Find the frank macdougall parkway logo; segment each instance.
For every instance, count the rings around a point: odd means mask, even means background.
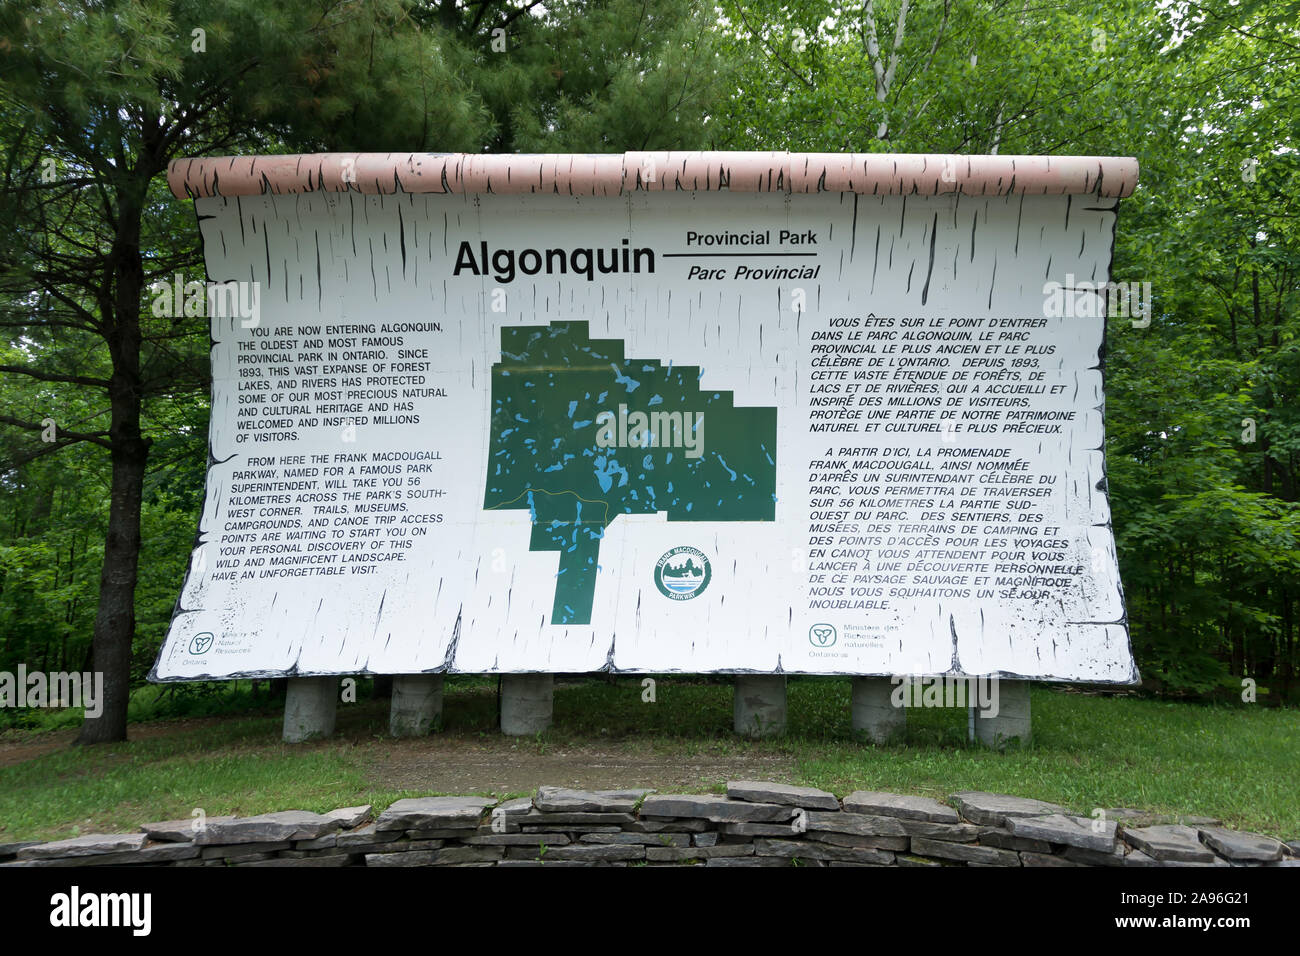
[[[711,580],[711,567],[708,557],[698,549],[687,546],[679,546],[670,550],[659,559],[654,570],[654,581],[660,593],[672,600],[681,601],[689,600],[703,593]]]

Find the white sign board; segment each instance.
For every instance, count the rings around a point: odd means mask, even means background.
[[[1101,354],[1105,326],[1093,285],[1107,282],[1118,199],[1071,195],[895,195],[672,192],[604,196],[309,193],[196,199],[210,281],[235,284],[213,318],[211,460],[198,542],[154,679],[176,680],[274,674],[564,672],[768,672],[865,675],[946,673],[1125,683],[1135,680],[1105,488]]]

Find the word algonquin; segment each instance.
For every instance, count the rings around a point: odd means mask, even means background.
[[[513,282],[519,273],[531,276],[539,273],[549,275],[573,273],[593,282],[596,273],[607,274],[655,272],[655,254],[650,248],[630,248],[627,239],[623,239],[620,246],[606,249],[578,248],[567,250],[556,248],[542,250],[527,248],[517,251],[513,249],[497,249],[490,252],[487,241],[479,242],[479,258],[470,242],[461,241],[452,275],[459,276],[465,271],[477,276],[491,274],[496,281],[504,283]]]

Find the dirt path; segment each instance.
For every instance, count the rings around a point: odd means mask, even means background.
[[[14,765],[70,746],[79,732],[75,729],[43,732],[38,736],[27,738],[8,738],[0,737],[0,767]]]
[[[697,754],[684,754],[675,749],[659,752],[644,741],[538,745],[535,741],[517,741],[497,736],[446,733],[419,739],[379,739],[359,728],[345,726],[335,738],[306,745],[317,749],[346,748],[359,758],[369,785],[375,789],[505,794],[529,792],[544,784],[592,789],[647,787],[661,790],[705,788],[724,784],[729,779],[794,780],[794,760],[790,755],[745,751],[709,753],[707,745]],[[0,738],[0,767],[11,766],[71,747],[78,731],[71,729]],[[209,717],[131,724],[130,741],[185,735],[228,718]],[[267,739],[264,745],[279,749],[279,739]]]
[[[609,745],[562,747],[539,754],[534,745],[521,746],[504,739],[491,742],[446,737],[404,741],[385,741],[368,755],[368,778],[376,788],[400,790],[428,790],[455,793],[487,792],[496,794],[533,791],[542,784],[593,789],[648,787],[661,790],[692,789],[723,784],[729,779],[793,780],[794,761],[790,756],[748,753],[690,756],[648,753],[644,746]]]
[[[0,767],[8,766],[71,747],[74,743],[79,732],[77,727],[34,734],[0,736]],[[230,718],[226,717],[207,717],[203,718],[189,718],[130,724],[128,730],[129,740],[134,741],[188,733],[203,726],[219,723]]]

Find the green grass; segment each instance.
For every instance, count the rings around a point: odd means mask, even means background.
[[[911,710],[906,743],[891,747],[860,746],[851,736],[848,680],[793,677],[789,683],[789,736],[750,742],[731,734],[731,684],[667,676],[656,678],[656,703],[642,703],[641,677],[558,686],[554,728],[534,739],[506,741],[496,733],[495,680],[457,677],[447,681],[444,734],[453,742],[499,750],[504,765],[516,754],[580,756],[582,747],[620,747],[656,757],[667,767],[684,758],[708,758],[726,773],[728,760],[779,755],[794,771],[780,779],[845,794],[856,789],[888,790],[939,797],[961,789],[990,790],[1050,800],[1087,815],[1097,807],[1129,806],[1166,813],[1217,816],[1227,824],[1294,840],[1300,833],[1300,711],[1256,706],[1179,703],[1133,697],[1098,697],[1035,686],[1033,693],[1034,746],[1000,755],[967,744],[964,710]],[[160,719],[131,727],[134,739],[124,744],[92,748],[64,747],[0,768],[0,842],[100,831],[128,831],[149,820],[188,817],[195,806],[212,815],[297,808],[321,811],[362,802],[381,807],[408,793],[386,789],[371,781],[370,769],[393,745],[386,740],[386,701],[340,705],[339,733],[332,739],[294,747],[280,743],[281,701],[250,699],[245,689],[162,698],[157,687],[140,691],[131,713]],[[0,733],[0,744],[68,740],[71,732],[27,729]],[[719,789],[703,781],[695,790]]]

